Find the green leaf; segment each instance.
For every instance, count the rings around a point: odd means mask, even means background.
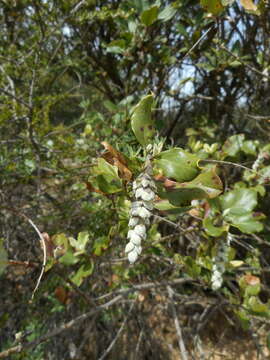
[[[155,5],[142,12],[141,17],[141,21],[145,26],[149,26],[153,24],[157,19],[158,17],[158,13],[159,7]]]
[[[249,234],[256,232],[259,232],[263,230],[263,224],[260,222],[255,220],[254,217],[254,213],[250,212],[251,213],[247,213],[244,215],[236,215],[226,216],[225,218],[229,223],[230,221],[231,225],[239,229],[241,232]]]
[[[219,227],[213,225],[212,219],[208,218],[204,218],[203,223],[204,228],[207,234],[214,237],[220,237],[223,233],[228,231],[228,225],[219,226]]]
[[[158,19],[162,21],[166,21],[165,22],[171,19],[175,15],[177,10],[170,5],[166,6],[158,15]]]
[[[76,257],[72,250],[68,250],[64,255],[59,258],[59,262],[63,264],[69,266],[67,265],[72,265],[76,264],[79,260],[80,259]]]
[[[142,98],[140,102],[134,107],[133,112],[131,118],[131,126],[134,133],[139,143],[144,146],[150,142],[153,137],[155,132],[154,127],[154,122],[151,116],[151,110],[153,102],[153,93]]]
[[[262,231],[263,226],[258,220],[264,219],[264,215],[261,213],[253,213],[252,210],[256,207],[257,203],[257,191],[253,189],[239,188],[231,191],[220,197],[220,202],[224,217],[225,220],[229,222],[233,226],[237,228],[241,231],[245,233],[250,233]]]
[[[189,181],[195,178],[199,171],[197,165],[199,158],[196,156],[180,148],[172,148],[172,149],[162,152],[157,156],[153,163],[154,167],[154,173],[162,175],[168,178],[173,179],[179,182]]]
[[[204,9],[206,11],[209,13],[211,13],[214,15],[219,15],[224,10],[224,6],[222,4],[221,0],[200,0],[200,3],[201,5]]]
[[[243,309],[236,311],[235,312],[235,313],[238,317],[244,330],[248,330],[250,327],[250,321],[249,317],[247,313],[248,312]]]
[[[197,264],[196,263],[194,259],[190,256],[186,256],[184,259],[184,263],[186,268],[186,271],[188,275],[195,278],[199,276],[201,273],[201,266]]]
[[[59,233],[61,234],[56,234],[52,239],[54,244],[57,246],[63,247],[66,251],[69,247],[69,242],[67,236],[63,233]]]
[[[154,205],[155,208],[161,211],[165,211],[171,214],[178,214],[183,213],[191,209],[192,208],[191,206],[187,207],[179,207],[172,205],[167,199],[163,199],[155,202]]]
[[[268,305],[263,303],[255,296],[251,296],[248,300],[247,305],[250,310],[254,313],[261,315],[265,315],[265,316],[269,317],[269,309]]]
[[[245,152],[247,154],[253,155],[257,155],[257,147],[258,143],[257,141],[247,140],[245,141],[244,142],[242,148],[243,152]]]
[[[94,243],[93,247],[93,251],[95,255],[100,256],[102,254],[103,250],[106,250],[108,248],[110,239],[109,238],[108,236],[104,236],[97,238]]]
[[[243,134],[238,134],[230,137],[227,140],[223,146],[222,150],[229,156],[234,157],[242,148],[245,137]]]
[[[106,44],[106,49],[108,53],[112,53],[121,54],[125,51],[126,45],[126,44],[125,40],[121,39],[117,40],[115,40],[111,42],[107,45]]]
[[[93,186],[96,187],[102,191],[102,192],[110,194],[118,192],[122,190],[122,182],[118,175],[118,167],[110,164],[102,158],[98,158],[97,164],[98,165],[92,168],[93,177],[89,178]]]
[[[81,231],[78,235],[78,239],[77,240],[71,237],[69,239],[70,245],[76,249],[76,253],[75,251],[74,255],[77,256],[84,253],[85,253],[85,248],[89,240],[89,233],[86,231],[82,232]]]
[[[211,169],[201,173],[193,180],[189,182],[183,182],[183,183],[171,181],[167,179],[164,183],[163,187],[157,182],[159,197],[168,199],[173,206],[178,206],[185,205],[192,200],[197,199],[212,198],[217,196],[221,193],[222,189],[222,185],[221,181],[215,172],[215,168],[211,168]]]
[[[238,188],[238,189],[230,191],[220,197],[220,201],[223,212],[226,215],[241,215],[253,210],[257,204],[257,192],[252,189],[242,188]]]
[[[1,237],[0,240],[0,277],[1,275],[4,271],[8,263],[8,257],[7,252],[4,247],[3,244],[4,241]]]
[[[91,260],[89,263],[82,265],[76,273],[71,279],[72,282],[79,287],[82,284],[83,280],[92,274],[94,269],[94,264]]]
[[[223,188],[222,183],[219,177],[217,176],[215,167],[214,167],[209,170],[205,171],[204,171],[200,174],[193,180],[192,181],[178,184],[175,187],[175,189],[181,188],[190,189],[200,189],[203,193],[203,197],[206,198],[213,198],[217,196],[221,193]]]

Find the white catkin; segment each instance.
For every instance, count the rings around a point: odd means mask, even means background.
[[[127,237],[129,241],[125,248],[125,253],[127,253],[128,259],[132,265],[138,258],[142,251],[141,242],[146,239],[147,233],[147,227],[150,223],[151,212],[153,208],[153,201],[155,198],[156,187],[154,182],[149,173],[151,172],[151,168],[147,167],[145,171],[141,174],[138,177],[132,184],[133,192],[135,200],[131,205],[130,216],[128,225],[129,229]]]
[[[213,259],[213,264],[211,282],[211,286],[214,291],[220,289],[223,283],[223,275],[225,272],[226,268],[226,264],[228,261],[229,250],[230,244],[232,240],[232,236],[229,232],[226,240],[225,242],[222,238],[218,245],[217,252],[216,256]]]
[[[264,153],[262,152],[260,152],[255,162],[253,163],[252,168],[253,170],[257,171],[263,163],[264,161]]]

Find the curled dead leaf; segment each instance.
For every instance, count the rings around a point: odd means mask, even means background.
[[[121,178],[126,181],[128,182],[131,180],[132,176],[132,172],[128,169],[127,164],[127,162],[123,154],[122,154],[111,146],[108,142],[105,141],[101,143],[104,147],[106,151],[102,154],[102,158],[104,158],[109,164],[117,166]]]
[[[244,278],[245,282],[249,285],[254,286],[258,284],[260,284],[260,278],[257,277],[250,274],[248,274],[244,276]]]

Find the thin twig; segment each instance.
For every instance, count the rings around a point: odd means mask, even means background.
[[[177,285],[184,285],[185,283],[189,283],[193,282],[196,283],[196,280],[195,280],[191,278],[180,278],[169,281],[156,282],[143,283],[138,285],[134,285],[131,287],[127,289],[123,289],[117,290],[116,291],[105,294],[95,299],[95,301],[105,299],[103,298],[120,294],[122,295],[126,295],[132,292],[145,290],[153,288],[164,287],[168,286],[168,285],[172,286]]]
[[[130,308],[127,315],[124,320],[116,335],[110,344],[99,359],[97,360],[104,360],[106,357],[110,352],[114,346],[116,342],[121,334],[126,324],[130,314],[134,307],[135,303],[135,300],[130,307]]]
[[[167,290],[171,305],[172,309],[173,316],[176,332],[178,339],[178,344],[182,360],[188,360],[187,351],[184,342],[181,328],[177,314],[177,313],[174,302],[173,295],[173,291],[171,287],[169,286],[167,286]]]
[[[211,26],[192,46],[183,57],[180,62],[180,65],[186,57],[191,53],[206,36],[213,28],[215,25],[215,24]]]
[[[15,353],[19,353],[23,350],[34,347],[54,337],[67,330],[71,329],[71,328],[99,312],[103,310],[108,308],[122,299],[122,295],[119,295],[114,298],[106,303],[88,312],[83,314],[53,330],[50,331],[44,335],[38,338],[33,341],[21,344],[0,352],[0,358],[5,358]]]
[[[224,50],[238,61],[243,65],[250,69],[250,70],[263,77],[269,80],[270,78],[268,75],[262,72],[248,64],[243,61],[240,57],[236,55],[228,49],[222,44],[221,46],[220,44],[220,48]]]
[[[29,105],[23,100],[14,95],[10,92],[2,88],[0,88],[0,92],[1,92],[7,96],[8,96],[14,99],[19,103],[20,103],[29,109],[30,109]]]
[[[43,259],[42,268],[39,276],[35,287],[32,293],[31,299],[33,299],[36,292],[39,286],[44,273],[47,260],[46,247],[45,241],[41,233],[37,227],[33,222],[33,221],[24,215],[24,216],[37,233],[40,239],[42,245],[43,253]]]
[[[254,170],[243,165],[227,161],[218,160],[208,159],[202,159],[198,161],[200,161],[213,163],[217,163],[227,165],[238,167],[249,171],[253,172],[259,176],[261,176],[258,172]]]
[[[138,359],[137,358],[137,356],[139,352],[139,350],[141,343],[144,333],[144,332],[143,328],[140,332],[136,346],[134,356],[134,360]]]
[[[169,224],[175,228],[177,228],[181,230],[181,231],[185,231],[185,229],[180,226],[181,225],[176,224],[173,222],[165,218],[158,215],[154,215],[154,218],[159,219],[157,220],[163,221]]]

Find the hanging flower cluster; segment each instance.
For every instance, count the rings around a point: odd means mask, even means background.
[[[142,240],[146,240],[146,231],[147,227],[150,223],[151,212],[153,209],[153,202],[155,197],[156,187],[154,182],[149,174],[148,175],[149,169],[147,170],[140,175],[133,183],[133,193],[136,200],[131,204],[130,217],[128,227],[129,225],[129,229],[127,237],[129,241],[125,248],[125,253],[127,253],[129,262],[133,264],[141,253],[142,249],[141,244]]]
[[[252,169],[256,171],[259,170],[260,167],[263,163],[265,159],[265,154],[264,152],[260,152],[256,160],[253,164]]]
[[[228,261],[229,250],[230,244],[232,240],[232,236],[229,232],[228,234],[225,242],[222,238],[218,245],[217,252],[216,256],[213,259],[213,263],[212,274],[211,281],[213,291],[217,290],[222,287],[223,281],[223,274],[225,273],[226,267],[225,269],[226,264]]]

